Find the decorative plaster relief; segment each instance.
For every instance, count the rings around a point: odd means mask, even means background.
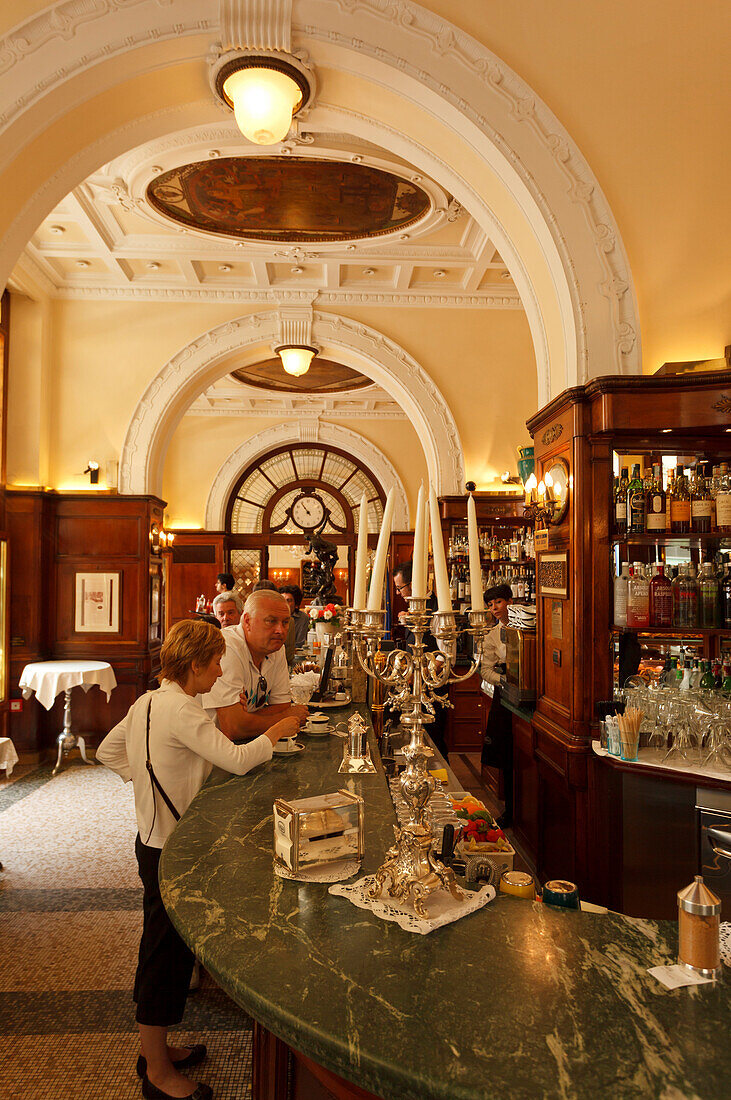
[[[253,436],[231,453],[216,473],[206,506],[205,524],[206,530],[221,530],[225,529],[226,505],[238,478],[244,469],[271,450],[286,443],[318,442],[339,448],[370,469],[386,492],[393,486],[395,499],[393,527],[397,530],[408,530],[410,526],[408,504],[403,484],[395,469],[387,457],[370,442],[350,429],[324,422],[316,422],[314,438],[301,435],[293,425],[280,425],[269,428]]]
[[[234,351],[241,363],[261,355],[262,347],[277,339],[282,321],[278,310],[229,321],[201,335],[174,356],[147,387],[130,422],[122,450],[119,471],[119,492],[133,494],[160,493],[165,453],[176,426],[193,401],[228,368],[223,365]],[[465,478],[463,452],[456,422],[441,393],[426,372],[404,349],[374,329],[341,316],[317,312],[313,313],[312,338],[320,347],[332,347],[346,364],[351,363],[383,387],[406,412],[423,445],[429,476],[440,495],[461,493]]]

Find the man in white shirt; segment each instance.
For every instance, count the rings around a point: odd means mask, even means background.
[[[262,590],[254,592],[247,598],[239,626],[223,627],[222,634],[226,643],[226,651],[221,662],[222,674],[211,690],[201,697],[201,704],[225,735],[233,740],[253,738],[265,732],[274,724],[291,713],[304,723],[308,714],[307,706],[296,706],[291,703],[287,662],[283,647],[289,625],[289,608],[283,597],[275,591]]]

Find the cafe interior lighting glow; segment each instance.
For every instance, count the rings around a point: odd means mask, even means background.
[[[295,377],[299,377],[307,373],[314,357],[317,353],[317,349],[307,345],[281,345],[274,350],[280,356],[285,372]]]
[[[289,132],[294,115],[310,97],[311,86],[295,60],[288,55],[270,56],[266,55],[242,54],[227,61],[221,68],[216,79],[216,90],[229,107],[233,109],[237,125],[246,138],[256,145],[271,146],[284,140]]]

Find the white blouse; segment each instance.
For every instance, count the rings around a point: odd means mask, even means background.
[[[241,746],[234,745],[208,717],[196,698],[187,695],[178,684],[165,680],[159,689],[145,694],[134,703],[123,720],[109,732],[97,750],[96,759],[133,784],[138,827],[143,844],[161,849],[177,823],[158,791],[154,790],[146,766],[146,728],[148,703],[151,699],[150,728],[150,758],[156,777],[181,817],[199,791],[215,765],[235,774],[243,774],[272,757],[272,742],[264,734]]]

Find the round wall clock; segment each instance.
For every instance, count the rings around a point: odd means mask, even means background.
[[[309,492],[304,492],[293,501],[290,514],[293,522],[303,530],[315,530],[320,526],[325,518],[326,512],[324,503],[316,494]]]

